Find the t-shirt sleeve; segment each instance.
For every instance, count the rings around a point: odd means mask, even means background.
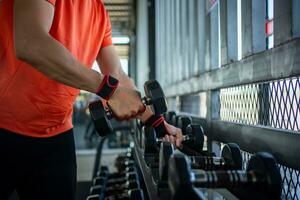
[[[105,11],[105,16],[106,22],[105,33],[103,41],[101,46],[102,48],[107,46],[112,45],[112,29],[110,20],[109,15],[107,11]]]
[[[45,0],[47,1],[53,5],[55,6],[56,0]]]

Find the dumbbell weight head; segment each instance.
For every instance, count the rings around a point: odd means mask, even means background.
[[[129,166],[122,169],[122,170],[116,173],[111,174],[107,171],[98,171],[97,176],[100,177],[107,178],[111,178],[116,177],[116,178],[121,176],[121,177],[125,175],[127,173],[132,172],[136,172],[137,170],[135,166]]]
[[[110,115],[107,115],[107,108],[104,106],[102,101],[100,100],[96,100],[98,101],[91,102],[89,105],[89,109],[92,120],[94,123],[95,128],[98,134],[102,137],[112,133],[113,129],[110,120],[111,119]]]
[[[172,118],[172,124],[173,126],[178,127],[178,122],[179,116],[175,115],[173,115]]]
[[[146,98],[142,98],[145,102],[145,104],[150,105],[153,112],[154,113],[157,115],[159,115],[165,113],[167,110],[167,104],[165,96],[163,91],[159,83],[155,80],[149,80],[144,83],[144,89]]]
[[[174,153],[174,149],[172,144],[169,142],[163,142],[160,144],[159,161],[159,176],[160,180],[165,181],[168,179],[168,163],[170,156]]]
[[[121,155],[120,155],[116,158],[116,162],[120,162],[124,160],[133,159],[133,154],[130,152],[126,152],[128,153],[125,153]]]
[[[176,153],[172,155],[171,156],[168,163],[168,182],[169,188],[173,198],[171,199],[184,199],[188,197],[185,195],[189,195],[194,193],[194,189],[191,182],[191,172],[190,174],[191,169],[190,165],[185,163],[188,163],[188,161],[184,155],[182,154]]]
[[[188,124],[186,128],[186,135],[189,135],[195,137],[193,138],[195,139],[191,140],[184,141],[184,145],[185,144],[191,148],[202,152],[203,147],[204,143],[204,132],[202,126],[198,124]]]
[[[122,184],[115,184],[112,186],[106,188],[105,192],[105,196],[109,196],[115,193],[120,191],[136,189],[140,189],[140,184],[138,180],[129,180],[131,181],[126,181],[126,183]]]
[[[173,116],[176,116],[176,112],[172,111],[169,111],[165,113],[164,116],[165,119],[167,123],[174,125],[172,119],[173,121]]]
[[[140,184],[138,180],[128,180],[126,183],[126,187],[130,189],[133,188],[133,189],[138,188],[140,188]]]
[[[99,185],[105,185],[106,181],[107,183],[107,178],[105,177],[100,177],[102,176],[98,177],[98,176],[93,179],[93,184],[94,186]]]
[[[130,189],[132,190],[124,191],[124,193],[119,194],[115,194],[111,196],[105,196],[105,200],[115,200],[119,199],[126,200],[144,200],[144,197],[143,190],[139,189]]]
[[[143,144],[144,154],[153,154],[157,153],[158,149],[157,144],[157,140],[155,130],[153,127],[148,126],[144,126],[143,131]]]
[[[266,179],[267,184],[262,184],[260,188],[260,191],[257,191],[257,187],[251,189],[254,192],[265,194],[268,199],[276,200],[277,199],[279,200],[281,196],[282,181],[279,169],[278,168],[276,162],[274,158],[271,154],[264,152],[259,152],[251,157],[251,159],[250,159],[246,170],[249,171],[255,171],[262,175],[262,176],[266,176],[267,181]]]
[[[116,167],[119,171],[123,171],[126,167],[131,167],[135,165],[135,162],[133,160],[129,160],[127,161],[116,163],[115,167],[116,165]]]
[[[109,179],[108,180],[106,183],[106,187],[108,187],[118,184],[123,184],[127,182],[128,181],[138,181],[139,179],[137,173],[130,173],[126,174],[124,177]]]
[[[190,124],[192,124],[192,118],[188,116],[179,116],[178,119],[177,125],[179,126],[176,126],[182,130],[182,134],[185,135],[187,134],[186,131],[187,126]]]
[[[234,143],[229,143],[225,144],[221,151],[221,157],[224,158],[226,164],[225,169],[230,170],[241,170],[242,168],[243,163],[242,161],[242,157],[240,149],[238,145]]]
[[[101,166],[97,173],[97,176],[104,176],[108,175],[109,171],[108,167],[106,166]]]
[[[144,200],[144,195],[143,190],[139,189],[133,189],[128,191],[129,200]]]

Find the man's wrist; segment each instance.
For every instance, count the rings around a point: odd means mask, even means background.
[[[151,126],[155,129],[156,135],[158,138],[163,137],[167,134],[166,128],[165,125],[165,120],[163,116],[161,115],[152,115],[150,118],[145,121],[145,125],[147,126]]]
[[[117,88],[119,84],[119,81],[113,77],[109,75],[105,75],[103,78],[103,79],[96,91],[96,94],[102,98],[108,101],[113,94]]]

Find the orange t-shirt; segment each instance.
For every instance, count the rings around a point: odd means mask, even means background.
[[[51,80],[28,64],[17,59],[14,52],[13,29],[13,0],[0,0],[0,128],[6,129],[24,135],[34,137],[50,137],[61,133],[72,128],[72,120],[73,104],[77,95],[79,94],[79,90],[67,86]],[[112,44],[111,33],[111,26],[108,14],[101,0],[48,0],[55,8],[55,12],[52,26],[50,32],[51,36],[64,45],[80,62],[88,67],[91,67],[96,58],[100,48],[107,46]]]

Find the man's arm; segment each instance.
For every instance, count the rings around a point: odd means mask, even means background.
[[[101,49],[97,58],[97,62],[99,66],[102,73],[104,74],[108,74],[116,78],[120,81],[120,86],[122,86],[131,89],[137,90],[136,86],[134,84],[133,80],[129,78],[127,74],[123,71],[120,61],[119,57],[113,45],[112,45],[102,48]],[[138,115],[138,117],[141,121],[145,122],[149,117],[153,115],[153,112],[147,107],[145,111],[141,114]]]
[[[100,67],[101,72],[104,74],[109,74],[115,77],[120,81],[120,85],[131,89],[136,89],[136,87],[131,79],[126,75],[121,66],[120,60],[115,49],[113,45],[102,48],[100,51],[97,58],[97,61]],[[166,130],[169,134],[164,137],[164,140],[171,142],[178,147],[181,147],[182,137],[182,132],[180,129],[168,124],[169,123],[165,122],[164,121]],[[148,118],[152,116],[154,114],[153,113],[148,106],[144,113],[138,115],[137,118],[139,118],[142,122],[146,122]]]
[[[48,2],[44,0],[14,0],[14,40],[16,55],[19,59],[28,63],[48,77],[59,82],[69,86],[95,93],[102,80],[102,75],[95,71],[90,69],[83,65],[60,43],[53,38],[49,33],[52,24],[54,13],[54,7]]]
[[[56,81],[72,87],[96,93],[99,86],[103,79],[103,76],[97,72],[88,68],[80,63],[64,46],[53,38],[49,33],[52,24],[54,13],[54,8],[51,4],[44,0],[14,0],[14,40],[16,55],[20,60],[28,63],[48,77]],[[139,94],[135,90],[119,87],[118,87],[110,98],[111,107],[118,118],[123,119],[128,118],[134,114],[140,113],[143,107]]]

